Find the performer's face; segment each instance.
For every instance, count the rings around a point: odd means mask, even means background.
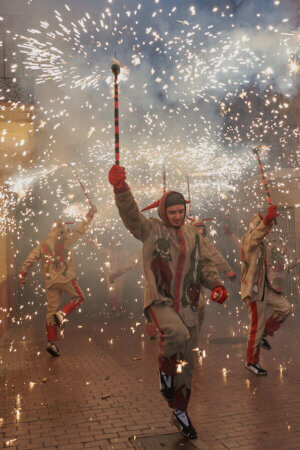
[[[184,205],[175,205],[167,208],[166,209],[166,214],[170,224],[174,227],[178,227],[182,225],[184,221],[185,215],[185,209]]]

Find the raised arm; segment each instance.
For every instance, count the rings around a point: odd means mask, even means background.
[[[85,234],[87,230],[97,211],[96,206],[92,205],[86,216],[80,224],[76,227],[69,233],[67,234],[67,238],[70,244],[72,245]]]
[[[109,172],[109,182],[114,187],[115,199],[116,205],[119,211],[120,216],[125,226],[131,233],[134,237],[143,242],[147,239],[152,226],[150,220],[146,218],[140,213],[136,202],[127,183],[125,182],[126,176],[125,168],[120,166],[114,165]]]
[[[247,248],[248,251],[251,251],[261,243],[265,237],[269,232],[274,221],[278,215],[277,210],[277,205],[270,205],[267,213],[265,216],[252,231],[248,232],[242,239],[242,244],[243,248]]]

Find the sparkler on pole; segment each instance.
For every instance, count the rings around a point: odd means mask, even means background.
[[[92,203],[88,194],[82,182],[77,173],[76,172],[76,176],[79,183],[84,194],[90,205],[91,207],[92,205]]]
[[[190,189],[189,181],[189,177],[188,176],[186,177],[187,183],[188,194],[188,198],[189,204],[188,203],[189,212],[189,216],[192,216],[191,202]]]
[[[113,65],[112,64],[111,69],[114,75],[114,107],[115,129],[115,164],[119,166],[119,106],[118,85],[118,76],[120,73],[120,65],[115,61]]]
[[[229,225],[230,209],[230,201],[228,201],[228,205],[226,213],[226,221],[224,230],[226,234],[229,230]]]
[[[259,154],[259,151],[265,147],[264,145],[260,145],[253,148],[253,153],[256,155],[258,162],[261,175],[267,197],[267,199],[270,207],[271,204],[272,206],[272,202],[270,194],[268,187],[266,178],[264,174],[263,168]],[[277,220],[275,218],[274,223],[277,224]]]
[[[167,193],[166,192],[166,168],[164,165],[163,170],[163,194]]]

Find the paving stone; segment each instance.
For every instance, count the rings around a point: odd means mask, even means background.
[[[140,337],[143,331],[132,334],[130,330],[133,320],[126,317],[106,322],[106,326],[101,322],[87,320],[84,329],[78,329],[76,320],[68,322],[64,339],[58,343],[61,353],[59,358],[51,358],[45,350],[43,323],[33,321],[20,327],[13,325],[0,342],[0,352],[3,361],[0,378],[0,436],[2,446],[19,450],[39,448],[74,450],[84,448],[108,450],[134,447],[138,443],[148,445],[165,436],[174,443],[181,442],[181,437],[170,423],[171,412],[159,394],[157,374],[157,343]],[[208,312],[198,346],[206,349],[206,358],[195,358],[195,369],[189,413],[199,436],[198,441],[188,444],[201,448],[222,449],[226,448],[253,449],[300,449],[300,334],[300,309],[297,304],[294,318],[289,319],[273,339],[271,352],[262,351],[262,366],[268,368],[268,377],[258,378],[245,370],[245,330],[241,326],[241,332],[234,337],[230,333],[233,316]],[[238,318],[247,323],[246,313]],[[9,348],[12,341],[15,351],[10,352]],[[108,343],[111,338],[115,340],[113,346]],[[132,357],[142,358],[133,362]],[[105,331],[100,333],[102,326]]]

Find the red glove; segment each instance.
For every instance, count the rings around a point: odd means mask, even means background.
[[[267,213],[265,216],[263,220],[263,223],[267,226],[273,225],[272,224],[272,223],[276,218],[279,215],[277,211],[277,206],[275,205],[270,205],[268,209]]]
[[[236,273],[232,271],[233,272],[228,273],[227,276],[228,277],[230,281],[234,281],[236,278]]]
[[[116,280],[117,279],[122,275],[122,273],[119,269],[117,272],[112,274],[111,276],[110,274],[109,281],[112,285]]]
[[[88,212],[86,217],[90,219],[91,220],[93,219],[95,214],[97,213],[97,209],[95,205],[91,205],[91,206]]]
[[[20,271],[20,273],[18,275],[18,280],[20,285],[24,287],[25,283],[26,283],[26,279],[27,273],[22,271]]]
[[[228,297],[228,294],[226,290],[223,286],[218,286],[214,288],[211,293],[210,298],[213,301],[215,301],[221,304],[225,302],[225,301]]]
[[[126,172],[124,167],[119,166],[115,164],[116,165],[113,165],[109,172],[109,181],[112,186],[114,186],[115,190],[125,192],[128,188],[128,187],[125,181],[126,177]]]

